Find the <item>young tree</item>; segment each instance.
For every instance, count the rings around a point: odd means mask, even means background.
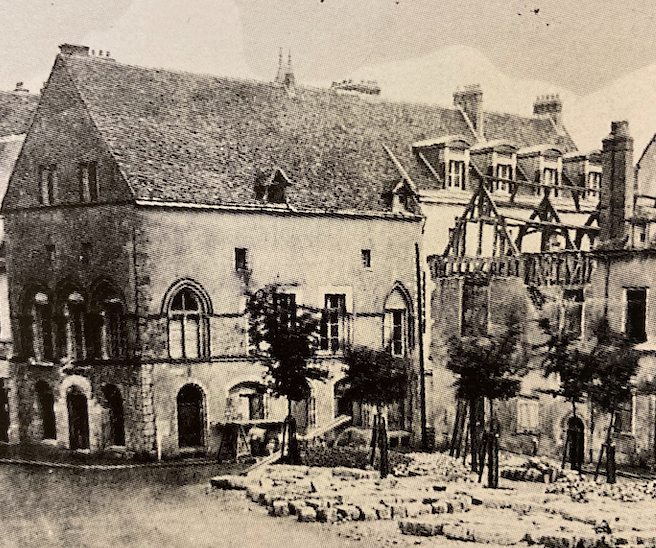
[[[617,412],[621,404],[631,400],[632,394],[632,382],[639,366],[639,355],[633,347],[633,342],[623,335],[615,332],[610,328],[607,318],[603,317],[593,331],[595,344],[585,358],[588,362],[588,366],[594,370],[594,375],[589,391],[591,402],[598,408],[611,416],[606,437],[605,446],[610,467],[614,468],[614,450],[612,446],[612,439]],[[603,452],[603,446],[597,466],[597,474],[599,469]],[[609,473],[608,481],[614,480]]]
[[[404,357],[393,356],[389,350],[376,350],[366,347],[357,346],[347,348],[345,353],[347,389],[344,396],[350,400],[375,406],[377,411],[376,422],[372,436],[372,465],[374,459],[376,442],[378,438],[381,451],[381,476],[386,475],[387,447],[386,433],[382,419],[383,409],[396,402],[403,404],[408,389],[409,377],[411,370],[411,360]],[[379,425],[383,426],[379,432]]]
[[[311,394],[309,380],[325,380],[328,371],[311,361],[319,345],[318,337],[319,315],[315,312],[305,309],[297,309],[293,296],[279,291],[279,286],[271,284],[251,295],[247,305],[249,316],[249,332],[250,342],[253,352],[266,366],[268,388],[274,395],[286,397],[288,402],[288,416],[286,421],[290,425],[290,433],[295,430],[292,416],[292,402],[308,399]],[[290,449],[294,442],[290,435]],[[291,460],[298,460],[292,455]]]
[[[475,411],[478,402],[485,398],[490,400],[491,413],[490,422],[495,422],[493,400],[504,400],[514,397],[520,389],[521,379],[528,372],[527,361],[520,347],[523,325],[518,313],[510,312],[507,317],[504,331],[497,335],[487,335],[472,337],[452,337],[449,341],[447,368],[458,377],[454,384],[457,396],[468,402],[470,411],[470,434],[473,471],[477,471],[478,436]]]

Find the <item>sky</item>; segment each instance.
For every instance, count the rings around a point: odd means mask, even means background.
[[[535,94],[560,93],[565,105],[566,121],[580,148],[599,146],[601,138],[608,132],[611,118],[628,117],[641,145],[656,129],[656,114],[652,118],[650,105],[656,103],[656,2],[649,0],[373,0],[0,0],[0,19],[4,22],[0,40],[0,89],[11,89],[18,80],[36,93],[47,78],[60,43],[86,44],[95,50],[109,51],[116,60],[127,63],[267,80],[275,76],[279,47],[291,52],[297,81],[322,86],[348,77],[374,77],[382,82],[383,94],[394,99],[450,104],[454,86],[482,82],[486,108],[529,114]]]

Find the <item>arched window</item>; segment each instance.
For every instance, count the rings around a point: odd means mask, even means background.
[[[208,332],[205,300],[201,296],[200,292],[189,286],[183,286],[172,296],[168,309],[168,330],[169,352],[170,357],[174,359],[185,358],[190,360],[208,355]]]
[[[88,351],[94,358],[106,360],[123,358],[126,354],[126,335],[123,302],[119,295],[109,284],[103,283],[95,292],[93,302],[93,313],[88,315],[87,321],[88,325],[87,332],[89,336]]]
[[[334,417],[336,418],[342,415],[353,416],[353,402],[347,397],[347,393],[349,386],[349,382],[345,379],[343,379],[334,384]]]
[[[37,395],[42,426],[42,435],[43,439],[56,439],[56,423],[54,409],[54,397],[49,385],[44,381],[38,381],[35,387]]]
[[[385,347],[389,349],[392,354],[396,356],[406,356],[413,345],[413,324],[414,324],[409,296],[403,287],[397,284],[388,297],[385,304],[384,331],[384,341]]]
[[[85,325],[86,319],[86,305],[84,297],[77,291],[73,291],[68,294],[64,304],[63,311],[66,327],[66,354],[70,359],[79,361],[83,360],[87,357],[86,348]]]
[[[109,412],[109,420],[107,436],[107,441],[109,445],[120,446],[125,446],[125,440],[124,418],[123,407],[123,403],[121,394],[118,388],[112,384],[108,384],[103,387],[103,393],[106,405]]]
[[[28,302],[28,307],[25,325],[21,326],[25,339],[26,346],[25,351],[39,362],[52,360],[54,356],[53,347],[54,349],[53,340],[52,317],[49,297],[44,291],[39,291],[32,294]]]
[[[261,384],[253,382],[245,382],[236,385],[229,390],[228,397],[226,403],[225,418],[226,422],[249,420],[257,420],[266,419],[268,414],[267,409],[266,388]]]
[[[74,450],[79,449],[89,449],[89,427],[87,399],[84,393],[78,388],[74,386],[69,389],[67,396],[67,404],[69,423],[69,431],[70,449]]]
[[[177,396],[178,428],[179,447],[199,447],[204,445],[204,424],[205,420],[204,405],[204,395],[202,390],[197,385],[191,384],[187,384],[181,388]]]

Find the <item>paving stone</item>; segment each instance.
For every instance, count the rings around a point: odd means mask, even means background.
[[[274,501],[271,507],[271,512],[273,516],[280,517],[285,517],[290,515],[289,506],[288,501],[280,500],[276,500],[278,501]]]
[[[377,511],[372,507],[366,506],[357,506],[360,510],[360,520],[365,521],[374,521],[378,519]]]
[[[298,522],[315,522],[317,519],[317,515],[316,511],[312,508],[307,506],[304,506],[297,509]]]
[[[394,519],[403,518],[404,518],[408,517],[408,513],[407,508],[405,505],[393,505],[392,508],[392,515]]]
[[[338,519],[337,509],[333,507],[321,507],[316,510],[316,515],[317,521],[325,523],[335,523]]]
[[[469,542],[474,541],[474,535],[470,532],[469,528],[463,525],[457,524],[444,524],[442,529],[443,533],[448,539]]]
[[[381,504],[373,507],[376,512],[378,520],[392,520],[392,508]]]
[[[306,507],[305,502],[304,500],[292,500],[294,501],[290,501],[288,505],[289,509],[291,515],[297,515],[298,512],[301,508]]]
[[[435,514],[446,514],[448,511],[448,506],[446,502],[444,501],[438,501],[432,505],[432,513]]]

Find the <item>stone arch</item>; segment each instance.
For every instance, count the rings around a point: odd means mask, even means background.
[[[205,393],[199,385],[194,383],[186,383],[177,393],[176,403],[178,434],[178,444],[180,448],[191,447],[201,447],[205,445],[206,429],[206,402]]]
[[[69,447],[73,450],[81,449],[86,450],[90,449],[89,414],[87,397],[81,389],[77,385],[73,385],[66,391],[66,399],[68,415],[69,437]]]
[[[194,292],[199,299],[205,313],[209,314],[213,313],[212,303],[208,293],[200,283],[190,278],[184,278],[178,280],[169,287],[165,294],[162,302],[161,311],[162,315],[168,314],[172,301],[176,294],[183,289],[187,288]]]
[[[409,351],[414,348],[414,317],[413,302],[411,294],[400,281],[396,281],[385,299],[384,308],[383,335],[383,343],[384,347],[389,348],[394,355],[403,356],[407,355]]]

